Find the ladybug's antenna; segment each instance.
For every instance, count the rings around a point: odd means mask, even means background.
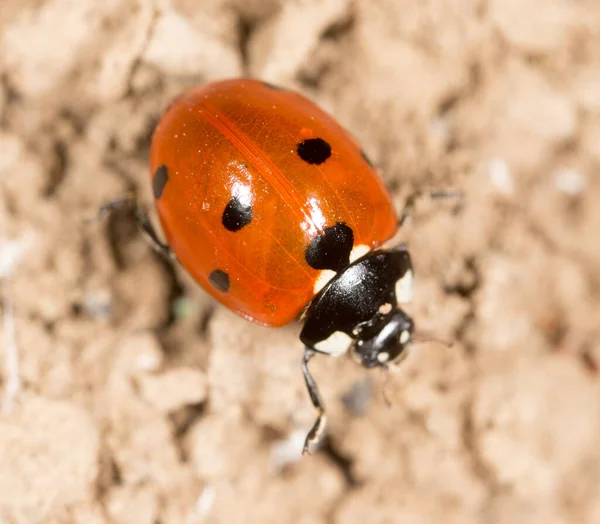
[[[448,341],[427,335],[423,335],[417,334],[418,335],[413,335],[411,339],[413,343],[427,343],[431,342],[445,345],[447,348],[451,348],[453,346],[453,342]]]
[[[383,399],[385,404],[388,409],[392,407],[392,403],[389,396],[390,370],[389,365],[383,364],[379,366],[383,375],[382,388],[381,390]],[[412,336],[411,342],[416,344],[433,342],[434,343],[442,344],[448,348],[453,347],[453,342],[448,341],[430,336],[417,334]],[[402,360],[407,357],[407,352],[404,350]]]
[[[387,365],[381,366],[383,376],[382,389],[381,389],[384,402],[387,408],[389,409],[393,406],[389,396],[390,373]]]

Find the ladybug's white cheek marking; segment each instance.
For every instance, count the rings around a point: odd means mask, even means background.
[[[399,342],[402,344],[406,344],[410,339],[410,335],[409,331],[405,330],[406,331],[402,331],[399,338]]]
[[[313,291],[315,295],[321,291],[331,280],[336,274],[336,272],[332,270],[322,270],[314,284]]]
[[[326,339],[314,345],[317,350],[335,357],[339,356],[347,352],[354,340],[344,332],[336,331]]]
[[[385,352],[381,352],[377,354],[377,358],[378,362],[382,363],[382,364],[388,361],[389,359],[389,353]]]
[[[350,254],[350,263],[351,263],[360,258],[366,254],[371,250],[368,245],[360,244],[358,245],[353,247],[353,248]]]
[[[413,273],[410,269],[395,283],[395,289],[396,299],[399,305],[400,304],[409,302],[412,298],[413,290]]]

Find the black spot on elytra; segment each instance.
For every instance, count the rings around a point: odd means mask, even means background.
[[[209,280],[212,285],[217,289],[222,292],[227,292],[230,287],[230,282],[228,274],[221,270],[218,269],[211,272],[209,276]]]
[[[368,165],[372,168],[374,168],[375,167],[373,163],[366,153],[362,148],[360,151],[362,157]]]
[[[228,230],[234,232],[238,231],[248,224],[249,224],[252,219],[253,213],[252,205],[241,202],[239,198],[233,197],[226,206],[222,216],[222,225]]]
[[[311,138],[299,143],[297,147],[297,152],[301,159],[310,164],[314,164],[319,165],[326,161],[331,155],[331,146],[324,140],[320,138]]]
[[[354,238],[352,229],[343,222],[339,222],[334,226],[328,227],[319,235],[312,239],[305,252],[305,257],[308,264],[315,269],[327,269],[335,271],[339,271],[348,265],[351,251],[353,246]]]
[[[153,187],[153,192],[154,196],[157,201],[161,197],[165,187],[168,180],[168,171],[167,167],[163,164],[157,168],[153,177],[152,183]]]
[[[283,91],[287,90],[285,88],[268,82],[262,81],[263,85],[269,89],[274,90]]]

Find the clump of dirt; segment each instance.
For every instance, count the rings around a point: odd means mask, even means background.
[[[131,0],[4,0],[0,15],[0,271],[4,314],[0,377],[0,520],[13,523],[365,522],[600,522],[600,383],[597,375],[600,358],[600,177],[600,13],[594,0],[435,0],[423,3],[404,0],[210,1],[135,2]],[[417,276],[415,299],[408,308],[422,337],[454,341],[453,347],[423,341],[386,383],[391,409],[383,400],[384,378],[345,359],[315,358],[313,370],[330,410],[326,443],[312,458],[298,456],[313,414],[302,380],[297,325],[275,330],[255,326],[215,304],[180,270],[150,251],[127,211],[90,223],[101,204],[134,190],[149,204],[148,141],[162,109],[184,88],[214,79],[250,75],[303,92],[353,131],[380,169],[400,210],[411,192],[450,189],[465,194],[459,201],[422,199],[400,235],[410,246]]]

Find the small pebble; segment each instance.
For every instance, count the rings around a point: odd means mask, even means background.
[[[569,195],[574,196],[578,195],[586,188],[586,180],[582,173],[573,169],[560,169],[553,173],[554,182],[557,188],[561,191]]]
[[[493,185],[503,194],[510,194],[514,193],[514,179],[507,163],[504,159],[499,158],[495,158],[490,161],[488,167],[488,175]]]

